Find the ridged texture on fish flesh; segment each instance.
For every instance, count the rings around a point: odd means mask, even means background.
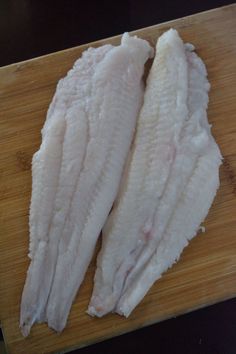
[[[204,64],[193,51],[193,46],[183,44],[176,31],[170,30],[158,39],[156,56],[149,75],[143,105],[138,122],[137,132],[131,153],[129,166],[127,166],[118,197],[114,207],[103,230],[103,244],[97,261],[94,288],[88,311],[90,315],[102,316],[111,310],[128,316],[161,274],[177,260],[190,239],[195,235],[201,222],[205,217],[210,207],[219,184],[218,172],[221,159],[219,150],[210,132],[206,114],[209,85]]]
[[[65,78],[59,81],[54,97],[48,111],[46,121],[42,130],[42,143],[39,150],[34,154],[32,164],[32,192],[29,221],[30,231],[30,253],[31,263],[27,273],[27,277],[22,296],[20,325],[24,336],[28,334],[33,323],[44,319],[44,312],[50,289],[57,257],[57,248],[63,226],[68,213],[78,177],[82,168],[86,146],[88,130],[88,120],[87,116],[89,107],[87,99],[90,95],[92,85],[91,81],[96,67],[113,47],[107,45],[96,49],[90,49],[83,53],[82,58],[78,60]]]
[[[117,192],[124,163],[132,138],[138,112],[142,103],[143,93],[142,77],[145,62],[152,53],[150,46],[146,41],[125,34],[119,47],[106,46],[86,51],[67,76],[59,84],[50,108],[42,134],[43,141],[40,150],[35,155],[33,161],[33,186],[30,219],[31,242],[30,249],[31,264],[29,268],[22,298],[21,311],[21,326],[23,334],[27,335],[34,322],[47,320],[50,327],[60,331],[64,328],[72,302],[83,279],[92,255],[97,238],[109,212]]]

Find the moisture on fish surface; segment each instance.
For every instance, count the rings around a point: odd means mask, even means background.
[[[31,327],[35,322],[48,322],[49,326],[58,331],[64,328],[74,298],[83,279],[94,250],[95,244],[116,196],[125,161],[131,142],[137,118],[143,99],[143,88],[142,77],[146,60],[152,55],[152,50],[147,41],[124,34],[120,46],[116,47],[109,45],[87,49],[64,79],[60,80],[48,112],[42,132],[42,141],[39,151],[35,153],[32,163],[32,194],[30,210],[30,255],[31,260],[22,296],[20,325],[23,335],[28,335]]]
[[[221,154],[211,132],[206,113],[209,87],[205,65],[195,52],[192,45],[183,43],[177,32],[171,29],[162,35],[157,42],[155,59],[148,77],[143,106],[138,119],[136,134],[114,206],[103,230],[102,247],[98,256],[93,292],[88,309],[88,314],[100,317],[111,311],[128,316],[143,298],[152,285],[178,258],[190,239],[195,236],[211,205],[219,185],[219,167],[221,163]]]

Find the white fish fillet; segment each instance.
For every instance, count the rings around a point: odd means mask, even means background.
[[[197,233],[200,224],[207,214],[214,198],[219,185],[219,178],[218,174],[221,161],[221,157],[217,145],[212,141],[207,149],[207,153],[200,157],[195,170],[175,209],[172,217],[156,250],[151,258],[123,294],[118,303],[115,310],[119,313],[128,317],[132,311],[139,303],[156,280],[160,278],[162,274],[178,260],[181,253],[188,243]]]
[[[31,327],[34,322],[43,320],[45,308],[49,293],[57,257],[57,247],[65,220],[70,208],[72,196],[76,187],[76,182],[82,168],[86,147],[88,131],[88,116],[89,103],[86,98],[90,96],[92,80],[96,67],[113,47],[107,45],[96,49],[90,49],[83,53],[82,58],[78,60],[65,78],[59,81],[53,100],[49,108],[46,120],[42,132],[42,143],[39,150],[35,153],[32,163],[32,177],[33,181],[29,223],[30,227],[30,253],[31,263],[27,273],[27,277],[22,296],[20,325],[24,335],[28,335]]]
[[[188,240],[195,235],[200,223],[205,217],[217,190],[219,181],[218,172],[221,159],[220,153],[211,135],[206,115],[209,84],[206,78],[206,71],[203,63],[192,50],[192,45],[184,46],[176,31],[170,30],[160,37],[157,44],[157,53],[149,77],[143,105],[139,118],[137,132],[130,160],[117,201],[104,229],[102,248],[98,257],[94,288],[88,311],[90,315],[102,316],[111,310],[127,316],[141,300],[150,287],[179,256]],[[194,204],[192,219],[185,220],[189,205],[193,204],[192,188],[200,204]],[[205,172],[214,174],[206,181],[208,193],[199,193]],[[179,231],[174,234],[170,233],[178,227]],[[182,216],[182,226],[177,223]],[[211,168],[205,170],[207,162]]]
[[[177,207],[179,199],[186,187],[186,185],[193,174],[200,155],[206,153],[209,143],[212,139],[209,126],[207,120],[206,111],[208,103],[208,96],[209,84],[206,75],[206,70],[204,65],[200,58],[193,52],[191,52],[192,48],[187,45],[186,56],[188,64],[188,97],[187,101],[188,113],[188,119],[183,128],[178,144],[175,148],[175,158],[167,182],[163,195],[156,210],[151,232],[152,234],[147,245],[139,257],[134,267],[127,277],[123,292],[129,287],[132,280],[138,274],[154,252],[165,230],[175,208]]]
[[[58,331],[62,330],[66,324],[67,318],[74,298],[83,279],[92,256],[97,239],[115,199],[125,161],[130,145],[135,126],[136,120],[143,98],[143,92],[142,77],[146,60],[152,55],[152,49],[146,41],[124,34],[121,45],[111,50],[96,68],[95,74],[92,79],[91,102],[88,115],[89,127],[86,153],[84,158],[83,165],[73,196],[69,213],[63,228],[59,245],[58,256],[53,280],[46,311],[46,317],[49,326]]]
[[[24,335],[28,335],[33,322],[44,321],[48,318],[49,325],[57,330],[64,328],[73,298],[82,280],[92,254],[94,245],[115,197],[126,155],[130,145],[138,111],[142,102],[143,90],[141,79],[145,62],[151,54],[151,49],[147,42],[124,34],[121,46],[116,48],[108,45],[95,49],[87,50],[64,79],[59,82],[56,93],[50,106],[42,134],[43,139],[40,149],[33,157],[33,185],[30,215],[30,257],[32,258],[22,296],[20,325]],[[72,270],[70,267],[76,260],[79,265]],[[73,276],[73,283],[70,289],[68,283]],[[60,314],[59,323],[54,318]],[[51,300],[47,299],[52,288]],[[67,312],[63,311],[66,304]],[[46,314],[47,303],[49,308]],[[56,279],[53,284],[55,272]],[[54,291],[59,287],[60,291]],[[59,297],[63,294],[63,300]]]

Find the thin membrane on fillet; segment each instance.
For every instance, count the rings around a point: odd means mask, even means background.
[[[59,81],[54,97],[48,111],[47,116],[42,132],[42,143],[39,150],[35,153],[32,163],[32,178],[33,182],[29,222],[30,228],[30,253],[31,263],[28,270],[26,281],[22,295],[20,324],[23,335],[28,335],[32,324],[44,319],[45,308],[50,290],[57,258],[57,248],[64,223],[70,209],[71,199],[76,187],[77,181],[82,168],[87,142],[89,138],[88,132],[87,113],[90,104],[89,100],[91,89],[91,79],[94,74],[96,67],[113,47],[109,45],[94,49],[90,49],[83,53],[82,58],[78,60],[65,78]]]
[[[48,325],[59,332],[64,328],[73,301],[83,279],[92,256],[97,239],[113,203],[116,195],[125,161],[131,142],[137,117],[143,98],[143,90],[142,77],[146,60],[152,55],[152,50],[146,41],[124,34],[121,45],[111,50],[97,68],[92,80],[92,89],[91,94],[92,100],[88,116],[89,122],[89,132],[90,136],[82,169],[72,201],[70,211],[62,231],[57,262],[51,290],[47,306],[46,315]]]
[[[123,289],[127,275],[135,265],[138,259],[150,242],[152,225],[175,159],[176,153],[183,129],[189,117],[187,104],[188,92],[188,67],[184,45],[176,31],[170,30],[160,37],[157,44],[157,53],[148,78],[144,99],[144,103],[138,119],[137,130],[131,154],[130,164],[119,193],[118,200],[113,209],[103,230],[103,238],[102,247],[98,257],[93,292],[88,311],[92,315],[101,316],[114,309]]]

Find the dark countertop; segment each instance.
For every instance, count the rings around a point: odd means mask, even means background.
[[[209,0],[203,1],[195,0],[187,1],[179,0],[175,1],[165,0],[158,1],[152,0],[141,1],[135,0],[120,0],[114,3],[110,0],[91,1],[67,0],[48,1],[44,0],[0,0],[0,45],[1,51],[0,66],[9,64],[49,53],[103,38],[170,20],[232,3],[232,1]],[[236,354],[236,298],[216,305],[203,309],[127,334],[117,337],[89,347],[75,351],[72,353],[87,354],[150,354],[154,353],[165,354]]]
[[[110,0],[91,1],[67,0],[0,0],[0,46],[1,50],[0,65],[1,66],[50,53],[56,51],[108,37],[128,31],[134,30],[203,11],[229,4],[234,2],[227,0],[204,0],[206,1],[192,0],[188,1],[184,0],[158,0],[121,0],[114,2]]]

